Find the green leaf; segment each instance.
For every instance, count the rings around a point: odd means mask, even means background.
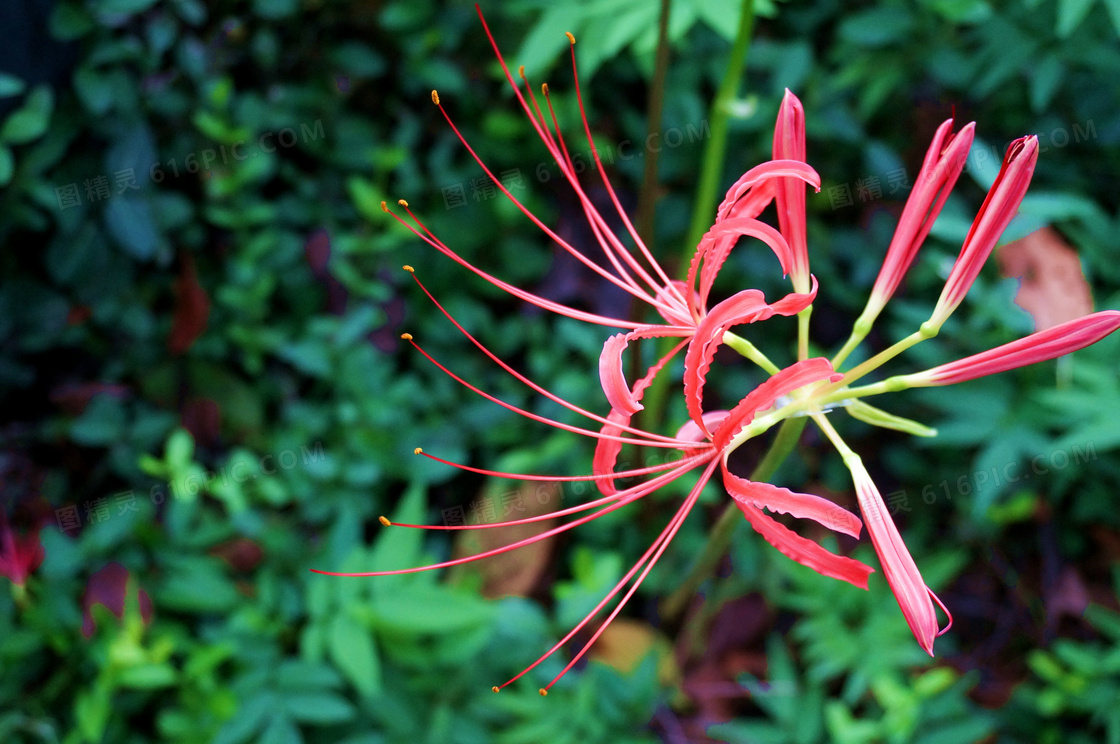
[[[0,129],[0,141],[12,144],[25,144],[39,138],[47,131],[54,102],[53,92],[45,84],[36,87],[28,96],[23,106],[11,114]]]
[[[276,695],[271,692],[262,691],[249,698],[236,712],[234,716],[226,723],[213,740],[212,744],[240,744],[248,739],[261,728],[264,723],[276,710],[278,703]]]
[[[473,593],[442,586],[413,585],[401,588],[387,596],[379,596],[370,608],[362,612],[377,630],[413,636],[425,634],[449,634],[462,632],[490,622],[497,608]]]
[[[1057,37],[1066,39],[1082,23],[1094,4],[1096,0],[1058,0],[1057,6]]]
[[[253,5],[253,12],[260,17],[271,20],[279,19],[293,14],[299,7],[299,0],[254,0]]]
[[[1044,111],[1059,88],[1065,73],[1064,67],[1055,55],[1049,55],[1032,69],[1030,76],[1030,96],[1032,110],[1036,112]]]
[[[101,0],[96,6],[99,12],[105,14],[115,14],[130,15],[142,12],[152,7],[159,0]]]
[[[277,715],[271,721],[259,740],[259,744],[302,744],[303,738],[297,726],[287,716]]]
[[[0,187],[5,186],[10,182],[14,172],[14,160],[11,151],[7,146],[0,144]]]
[[[212,558],[199,556],[173,560],[165,569],[163,583],[157,586],[154,593],[157,606],[184,612],[205,614],[227,612],[243,601],[243,596],[236,590],[228,577],[224,575],[223,564]]]
[[[7,73],[0,72],[0,98],[5,98],[15,96],[20,94],[25,90],[26,86],[25,82],[18,77]]]
[[[354,175],[347,182],[347,191],[355,207],[365,219],[380,221],[386,217],[381,208],[381,204],[384,199],[383,194],[370,182]]]
[[[343,612],[336,615],[331,622],[327,634],[328,648],[332,661],[364,696],[373,696],[381,693],[381,678],[379,658],[370,630],[361,626]]]
[[[70,437],[74,442],[87,446],[108,446],[123,438],[126,424],[126,414],[121,401],[113,396],[102,394],[94,397],[80,416],[71,424]]]
[[[184,468],[190,465],[193,461],[195,443],[191,434],[183,428],[177,428],[168,438],[165,450],[165,461],[172,470]]]
[[[60,2],[55,5],[49,24],[51,37],[60,41],[69,41],[79,38],[94,29],[96,25],[86,10],[74,2]]]
[[[177,682],[177,671],[169,663],[145,663],[126,668],[121,671],[117,681],[123,687],[135,689],[155,689],[172,686]]]
[[[1103,0],[1118,37],[1120,35],[1120,0]]]
[[[304,723],[324,725],[343,723],[352,719],[356,713],[353,706],[344,698],[334,693],[326,692],[303,692],[287,694],[284,698],[284,710],[295,720]]]
[[[148,260],[155,256],[162,240],[156,225],[149,202],[145,199],[128,194],[114,194],[108,201],[104,216],[108,231],[118,244],[130,255],[139,260]]]
[[[838,32],[840,37],[857,45],[867,47],[878,47],[902,43],[913,35],[914,20],[913,15],[905,8],[894,6],[887,6],[870,9],[848,15],[839,25]]]

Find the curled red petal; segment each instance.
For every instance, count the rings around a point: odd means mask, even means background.
[[[733,184],[718,208],[716,220],[718,222],[733,216],[757,217],[773,197],[782,182],[770,183],[773,179],[798,179],[820,191],[820,178],[816,171],[801,159],[774,159],[756,166],[748,171]],[[764,203],[759,200],[751,200],[752,210],[743,209],[739,202],[750,197],[752,190],[766,186],[765,196],[769,196]]]
[[[623,443],[614,439],[599,438],[593,458],[593,474],[600,475],[613,472]],[[645,391],[662,369],[683,347],[685,342],[681,341],[667,354],[650,367],[645,376],[637,381],[632,389],[628,391],[628,396],[638,405]],[[621,427],[629,427],[632,415],[614,408],[607,416],[609,422],[601,428],[600,433],[613,436],[622,431]],[[604,495],[613,495],[616,491],[613,479],[599,479],[596,484]]]
[[[612,336],[605,342],[600,356],[599,367],[601,385],[608,401],[613,409],[627,415],[632,415],[643,408],[639,401],[640,396],[636,396],[626,382],[622,362],[622,353],[632,340],[644,338],[689,336],[692,329],[665,328],[658,326],[649,326],[627,333],[622,333]]]
[[[706,377],[717,350],[722,343],[723,334],[732,326],[764,320],[775,314],[789,315],[794,314],[810,304],[815,293],[815,286],[812,294],[792,294],[772,305],[766,303],[761,292],[753,289],[743,290],[715,306],[701,321],[688,347],[685,358],[684,391],[687,409],[691,418],[707,436],[711,433],[704,424],[702,414],[703,391],[706,381]]]
[[[799,493],[764,482],[754,482],[731,473],[723,462],[724,485],[733,498],[757,507],[788,514],[798,518],[810,519],[832,530],[841,532],[858,539],[862,526],[861,520],[849,511],[829,500],[813,494]]]
[[[813,382],[825,379],[837,380],[841,376],[836,374],[828,360],[823,358],[811,358],[796,363],[778,372],[762,383],[741,400],[730,412],[728,416],[712,435],[713,444],[717,450],[723,450],[738,433],[753,420],[755,413],[772,406],[779,397]]]
[[[742,512],[753,528],[768,542],[785,556],[825,576],[842,580],[866,590],[868,586],[868,578],[873,569],[859,561],[842,556],[838,556],[825,549],[818,544],[798,535],[762,512],[757,508],[743,501],[735,500],[735,504]]]
[[[718,274],[732,249],[740,237],[753,237],[765,243],[779,260],[784,275],[789,273],[792,258],[789,247],[782,235],[772,227],[758,220],[747,217],[727,219],[716,223],[702,238],[697,254],[703,257],[703,266],[699,273],[698,302],[701,309],[705,307],[712,287]],[[690,280],[695,275],[690,272]]]

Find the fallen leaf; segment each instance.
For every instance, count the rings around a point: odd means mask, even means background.
[[[210,305],[208,295],[199,283],[193,259],[190,254],[184,253],[181,258],[181,272],[174,285],[175,308],[171,331],[168,341],[169,351],[173,354],[181,354],[188,350],[207,327]]]
[[[469,565],[483,577],[482,595],[492,598],[511,596],[525,596],[534,588],[549,564],[555,537],[551,537],[499,555],[473,562]],[[507,493],[484,496],[472,504],[466,520],[471,524],[493,524],[541,515],[560,508],[562,490],[557,484],[536,482]],[[456,557],[476,554],[524,540],[548,530],[556,525],[556,520],[543,520],[537,522],[461,532],[454,550]]]
[[[1091,313],[1093,305],[1090,287],[1085,279],[1077,253],[1054,229],[1045,227],[999,249],[996,256],[1001,272],[1005,276],[1021,279],[1021,285],[1014,301],[1034,318],[1038,332]]]

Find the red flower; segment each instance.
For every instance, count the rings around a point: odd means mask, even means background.
[[[23,586],[29,576],[44,560],[44,550],[40,541],[40,527],[36,526],[25,535],[17,535],[13,533],[8,523],[6,515],[0,510],[0,574],[6,576],[16,585]]]

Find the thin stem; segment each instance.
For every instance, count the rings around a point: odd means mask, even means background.
[[[734,333],[726,330],[722,338],[722,342],[756,364],[769,374],[773,375],[779,372],[780,368],[770,361],[767,356],[750,342]]]
[[[853,325],[852,333],[844,345],[831,361],[832,365],[834,369],[839,369],[842,364],[847,358],[859,345],[869,333],[875,316],[867,317],[867,310],[865,310]]]
[[[671,619],[679,616],[702,583],[711,575],[729,548],[735,529],[742,519],[739,509],[733,504],[728,504],[710,532],[703,551],[682,583],[661,605],[662,618]],[[788,418],[783,422],[768,451],[749,476],[751,481],[768,481],[787,458],[794,450],[807,421],[806,417]]]
[[[708,140],[701,169],[692,219],[686,238],[682,261],[683,266],[688,266],[699,242],[714,218],[725,156],[731,107],[740,85],[754,25],[754,0],[743,0],[739,28],[729,56],[727,68],[709,114],[711,136]],[[644,424],[657,425],[663,414],[668,391],[668,376],[660,376],[653,381],[645,396],[646,406],[643,412]]]
[[[711,134],[704,156],[692,219],[686,242],[685,266],[691,258],[696,246],[709,227],[715,214],[716,202],[723,168],[732,102],[737,94],[741,82],[754,25],[754,0],[742,0],[739,29],[728,60],[728,65],[709,115]]]
[[[809,322],[812,309],[812,305],[798,313],[798,360],[801,361],[808,359],[808,350]]]
[[[661,0],[658,42],[654,73],[651,85],[647,111],[647,140],[660,129],[669,56],[668,26],[670,14],[671,0]],[[643,242],[652,248],[654,244],[655,218],[655,208],[657,197],[658,160],[660,148],[649,152],[645,160],[643,180],[640,191],[637,218],[637,231]]]
[[[913,346],[936,335],[937,330],[928,323],[924,323],[919,331],[912,334],[860,364],[844,374],[844,377],[820,392],[824,395],[828,395],[835,391],[848,386],[852,383],[873,371]]]

